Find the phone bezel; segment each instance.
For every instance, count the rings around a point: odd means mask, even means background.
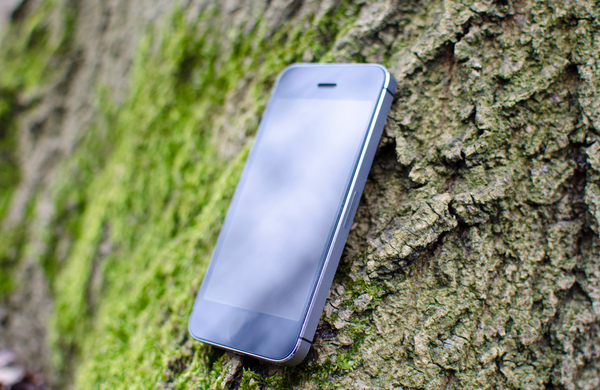
[[[381,121],[381,112],[384,101],[395,89],[395,82],[387,70],[383,66],[372,64],[294,64],[285,69],[279,76],[275,85],[256,136],[255,145],[259,142],[264,120],[269,114],[272,100],[286,97],[285,76],[302,69],[314,69],[321,68],[329,70],[329,74],[338,67],[342,69],[373,68],[381,71],[382,78],[378,85],[372,87],[372,98],[363,99],[360,91],[353,96],[349,96],[348,91],[330,89],[315,97],[313,90],[299,95],[297,90],[288,97],[299,98],[319,98],[337,96],[336,100],[368,100],[373,102],[373,108],[362,143],[355,158],[354,168],[349,173],[349,180],[320,262],[313,280],[311,292],[304,305],[303,313],[298,322],[241,308],[229,306],[204,299],[205,287],[207,283],[203,283],[196,300],[189,324],[191,336],[205,343],[277,363],[295,362],[302,359],[307,352],[322,310],[331,282],[326,283],[326,279],[332,279],[348,233],[342,224],[352,212],[352,200],[360,197],[364,183],[360,183],[359,177],[366,163],[370,169],[371,161],[365,161],[369,148],[373,149],[373,137],[377,123]],[[278,330],[267,337],[274,337],[280,346],[278,352],[261,347],[262,332],[254,330],[247,330],[250,335],[243,341],[228,341],[229,337],[220,325],[223,318],[240,318],[241,315],[251,319],[252,324],[261,323],[260,329]],[[251,151],[236,191],[236,195],[244,185],[246,168],[252,163],[253,155]],[[214,258],[221,247],[218,241],[204,279],[210,278]],[[198,334],[198,321],[205,321],[204,335]],[[235,194],[227,215],[234,211],[237,204]],[[226,217],[222,230],[227,230],[228,222]],[[327,75],[320,75],[316,81],[330,81],[322,79]],[[201,320],[196,313],[206,313]],[[211,332],[206,337],[208,325],[210,323]],[[376,137],[375,148],[380,137]]]

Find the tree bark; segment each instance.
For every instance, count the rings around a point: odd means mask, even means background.
[[[25,0],[15,11],[1,43],[0,66],[0,215],[3,225],[0,260],[5,277],[0,278],[0,346],[18,352],[34,372],[43,372],[49,387],[100,388],[232,388],[561,389],[596,389],[600,387],[600,5],[595,2],[453,0],[433,1],[185,1],[176,4],[160,0],[110,1]],[[204,346],[187,336],[187,319],[231,196],[277,73],[293,62],[383,62],[399,81],[396,96],[311,352],[305,362],[295,368],[283,368]]]

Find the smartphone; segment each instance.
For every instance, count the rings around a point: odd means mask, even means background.
[[[256,137],[229,208],[189,321],[189,331],[194,338],[208,344],[272,362],[292,366],[301,362],[308,353],[366,181],[396,89],[396,81],[384,66],[373,64],[294,64],[285,69],[279,76],[259,126]]]

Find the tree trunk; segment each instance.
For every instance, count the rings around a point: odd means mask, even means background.
[[[0,243],[0,347],[17,351],[32,372],[43,373],[47,385],[57,388],[239,388],[552,389],[598,389],[600,384],[600,4],[595,1],[473,0],[419,1],[211,1],[25,0],[18,6],[4,32],[0,53],[0,216],[3,228]],[[188,337],[187,320],[229,202],[277,73],[293,62],[378,62],[387,66],[398,81],[396,97],[311,351],[305,362],[295,368],[283,368],[202,345]]]

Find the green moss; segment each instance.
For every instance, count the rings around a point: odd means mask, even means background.
[[[19,163],[17,154],[18,147],[19,118],[35,105],[44,86],[50,83],[64,71],[64,61],[69,52],[74,24],[73,14],[69,8],[57,7],[53,1],[47,0],[40,3],[34,11],[23,20],[14,22],[0,39],[0,222],[3,222],[7,210],[20,180]],[[5,226],[0,237],[0,267],[3,271],[0,275],[0,294],[7,294],[15,285],[12,274],[26,248],[28,230],[27,221],[18,221],[17,226]],[[31,199],[28,209],[28,216],[31,216],[34,203]]]
[[[57,5],[53,0],[44,0],[34,11],[24,19],[14,23],[0,41],[3,49],[0,55],[0,85],[4,88],[19,90],[20,94],[26,95],[33,92],[64,70],[63,64],[64,56],[69,53],[75,22],[73,11],[68,7]]]
[[[1,220],[9,204],[12,193],[19,181],[19,172],[15,154],[17,146],[17,135],[16,126],[14,119],[17,108],[16,98],[13,91],[0,88],[0,220]]]
[[[0,295],[5,295],[12,291],[15,286],[15,282],[12,274],[19,260],[24,242],[24,234],[23,229],[10,229],[12,230],[0,236],[0,266],[2,270],[0,274]]]

